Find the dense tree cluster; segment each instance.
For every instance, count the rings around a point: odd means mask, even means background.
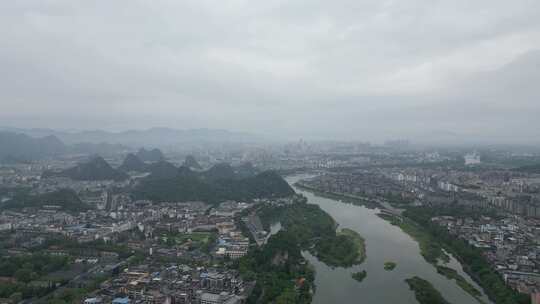
[[[43,287],[33,286],[29,283],[49,273],[65,268],[68,262],[68,258],[41,254],[32,254],[34,255],[5,257],[0,258],[0,276],[5,277],[12,278],[14,281],[3,281],[0,285],[0,298],[6,298],[18,293],[21,298],[27,298],[44,295],[50,291],[51,287]]]
[[[68,189],[61,189],[54,191],[37,195],[33,195],[23,192],[17,194],[10,200],[4,203],[1,207],[8,209],[35,208],[41,208],[45,205],[53,205],[60,206],[62,211],[73,212],[85,211],[92,208],[83,202],[82,202],[75,191]]]
[[[212,178],[207,174],[196,174],[193,172],[186,174],[189,169],[185,169],[184,173],[172,178],[158,179],[150,178],[141,183],[135,190],[135,197],[157,201],[183,201],[198,200],[213,203],[218,203],[227,200],[247,201],[259,198],[285,197],[294,194],[294,191],[283,178],[276,173],[269,171],[247,178]]]

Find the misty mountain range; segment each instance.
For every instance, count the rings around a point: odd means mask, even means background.
[[[243,143],[260,141],[262,139],[256,135],[218,130],[201,129],[195,130],[179,130],[160,128],[156,128],[145,130],[134,130],[116,133],[98,130],[94,131],[69,132],[46,129],[24,129],[0,127],[0,162],[17,162],[41,159],[71,153],[109,155],[146,146],[168,147],[173,146],[187,146],[195,144],[214,143]],[[164,158],[161,151],[140,149],[137,156],[144,161],[158,161]]]
[[[118,144],[136,148],[144,146],[162,147],[167,146],[175,146],[184,144],[203,143],[221,143],[230,142],[235,143],[258,142],[263,139],[259,136],[254,134],[215,129],[200,129],[182,130],[166,128],[152,128],[144,130],[131,130],[119,132],[112,132],[100,130],[76,131],[62,131],[50,129],[25,129],[5,127],[0,127],[0,131],[5,131],[25,134],[29,136],[37,138],[51,136],[55,136],[66,144],[87,143],[97,144],[101,143]]]
[[[78,143],[67,145],[57,137],[53,135],[48,135],[44,137],[32,137],[26,134],[0,131],[0,163],[15,163],[36,160],[58,156],[70,153],[93,154],[108,155],[127,150],[129,148],[120,144],[98,143]]]

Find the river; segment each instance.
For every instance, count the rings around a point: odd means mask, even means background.
[[[294,182],[308,176],[291,176],[286,178],[297,193],[305,195],[309,203],[318,205],[335,219],[340,228],[349,228],[356,231],[366,239],[366,245],[367,259],[363,264],[349,268],[332,268],[319,261],[308,253],[304,253],[309,262],[315,267],[316,273],[315,281],[316,289],[313,303],[317,304],[336,303],[378,303],[382,304],[409,303],[414,304],[418,303],[413,293],[404,280],[414,276],[418,276],[431,282],[436,289],[440,291],[444,298],[454,304],[479,304],[477,300],[457,286],[455,282],[437,273],[435,267],[425,261],[421,255],[418,243],[400,229],[377,216],[378,210],[350,204],[333,199],[321,197],[293,186]],[[453,258],[447,266],[455,269],[478,289],[482,291],[463,270],[458,261]],[[367,278],[360,283],[351,278],[351,273],[362,270],[367,270]],[[385,261],[392,261],[397,263],[397,267],[392,271],[385,271],[383,267]],[[484,294],[483,301],[489,303]]]

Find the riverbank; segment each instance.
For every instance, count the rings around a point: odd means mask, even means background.
[[[451,268],[440,265],[437,265],[437,273],[444,275],[447,279],[455,281],[457,285],[461,287],[465,291],[470,294],[477,299],[480,303],[484,303],[480,297],[482,296],[481,292],[468,282],[455,270]]]
[[[316,205],[310,204],[303,202],[300,202],[289,205],[277,206],[262,206],[256,211],[265,225],[269,222],[280,222],[284,230],[290,233],[296,237],[298,242],[304,250],[308,250],[316,257],[329,266],[334,267],[348,267],[362,263],[365,258],[365,240],[356,232],[351,230],[345,229],[339,232],[337,230],[337,225],[334,219]]]
[[[409,219],[405,218],[400,218],[400,220],[395,219],[392,215],[380,214],[378,216],[389,222],[393,225],[397,226],[404,232],[413,238],[419,245],[421,254],[428,263],[435,265],[440,261],[447,263],[449,262],[450,258],[444,251],[442,245],[420,226]]]
[[[463,270],[479,285],[480,285],[490,300],[496,303],[506,303],[511,304],[530,303],[530,297],[525,294],[521,294],[507,286],[501,276],[491,266],[484,256],[482,250],[473,247],[463,240],[457,239],[453,236],[449,234],[447,230],[436,225],[431,222],[431,217],[443,215],[455,215],[446,212],[442,209],[411,207],[403,215],[420,226],[443,246],[445,250],[451,253],[463,266]]]
[[[238,268],[243,278],[248,281],[256,280],[257,284],[249,301],[265,303],[291,300],[295,303],[310,303],[314,288],[313,281],[314,275],[309,265],[300,253],[307,250],[320,261],[331,267],[348,267],[362,263],[366,257],[365,240],[355,231],[348,229],[337,230],[337,224],[334,219],[317,205],[307,203],[305,199],[297,199],[293,204],[270,205],[262,204],[249,211],[258,214],[265,227],[277,222],[281,223],[281,230],[268,238],[268,242],[260,247],[251,249],[247,255],[238,261]]]
[[[438,267],[439,262],[446,263],[450,262],[450,258],[444,249],[446,248],[445,244],[441,243],[426,229],[411,219],[401,216],[397,217],[391,214],[378,214],[378,216],[398,227],[404,232],[413,238],[418,244],[420,248],[420,253],[425,260],[436,268]],[[479,303],[484,303],[482,299],[482,293],[457,272],[451,274],[447,271],[441,273],[442,269],[441,267],[439,273],[447,278],[447,279],[454,280],[457,286],[476,299]],[[323,192],[326,197],[330,197],[334,199],[346,199],[350,197],[334,193],[329,194]],[[309,186],[304,186],[303,189],[311,192],[319,196],[321,192]],[[294,185],[298,186],[299,182]],[[474,278],[470,273],[469,275]]]
[[[401,228],[400,229],[406,233],[419,243],[421,254],[427,262],[436,267],[438,273],[450,280],[454,280],[459,287],[472,296],[480,303],[485,303],[482,299],[482,293],[471,284],[455,270],[438,264],[439,262],[448,263],[450,258],[443,248],[445,245],[440,243],[425,229],[408,218],[401,218],[398,220],[389,215],[381,214],[378,216]]]
[[[316,291],[313,298],[313,304],[340,303],[347,303],[354,299],[362,299],[362,302],[387,304],[388,303],[418,304],[414,294],[403,280],[416,275],[430,281],[451,303],[470,304],[478,304],[478,302],[454,283],[436,272],[432,265],[426,262],[424,258],[419,254],[418,243],[404,233],[401,229],[397,229],[377,216],[377,208],[366,208],[365,204],[360,203],[356,204],[344,203],[343,198],[335,199],[324,196],[316,195],[311,191],[294,187],[297,192],[305,196],[310,204],[316,204],[333,218],[339,226],[348,228],[361,234],[366,243],[366,253],[368,257],[361,266],[352,268],[332,267],[320,260],[314,254],[304,251],[303,255],[315,269],[316,273],[315,279]],[[364,271],[371,276],[359,283],[351,277],[353,273]],[[395,261],[398,266],[391,272],[384,271],[383,264],[388,261]],[[302,178],[309,178],[309,175],[287,177],[288,182],[292,185]]]
[[[380,204],[368,198],[348,194],[332,192],[322,191],[314,187],[312,187],[301,182],[297,182],[293,184],[296,187],[303,190],[308,191],[318,196],[326,198],[333,199],[353,204],[365,206],[370,208],[374,208],[381,207]]]

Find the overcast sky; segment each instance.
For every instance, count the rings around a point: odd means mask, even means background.
[[[540,142],[540,0],[447,0],[369,0],[329,1],[325,0],[205,1],[116,0],[111,1],[63,0],[6,1],[0,1],[0,126],[119,130],[150,127],[197,128],[216,128],[276,135],[367,140],[398,138],[420,139],[453,137],[493,141]]]

